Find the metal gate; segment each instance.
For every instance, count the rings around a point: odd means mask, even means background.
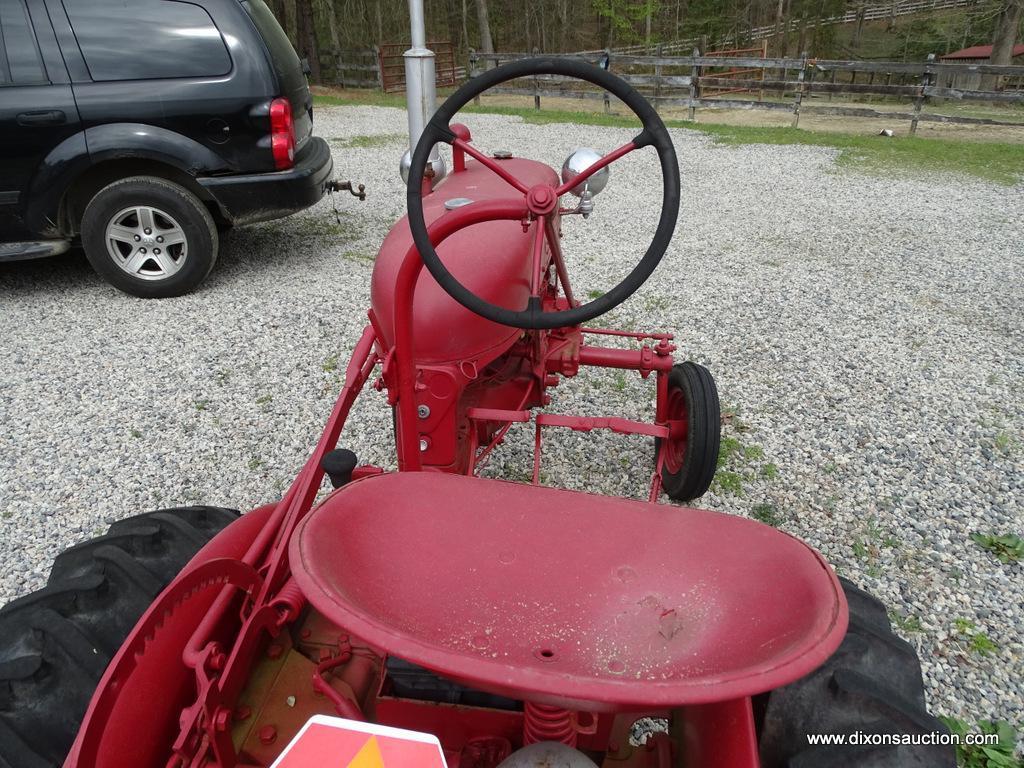
[[[406,87],[405,76],[404,52],[410,48],[408,44],[395,43],[391,44],[382,44],[379,49],[379,63],[382,87],[385,93],[404,92]],[[455,50],[451,42],[427,42],[427,47],[435,53],[436,87],[455,86],[458,82],[459,68],[456,67]]]

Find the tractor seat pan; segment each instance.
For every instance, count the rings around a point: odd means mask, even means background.
[[[720,513],[428,471],[371,476],[340,488],[309,514],[291,541],[290,560],[295,579],[314,607],[336,624],[385,651],[476,688],[505,696],[589,711],[633,711],[738,698],[770,690],[800,678],[822,664],[838,646],[847,626],[847,609],[838,580],[821,555],[798,540],[761,523]]]

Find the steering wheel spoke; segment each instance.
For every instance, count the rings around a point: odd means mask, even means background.
[[[520,181],[512,174],[502,167],[499,162],[476,149],[470,142],[461,138],[457,138],[452,142],[452,146],[462,150],[464,152],[475,159],[517,190],[525,195],[530,189]]]

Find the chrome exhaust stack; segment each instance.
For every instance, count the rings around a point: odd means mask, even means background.
[[[409,5],[412,46],[404,54],[409,134],[409,149],[403,156],[400,167],[403,180],[407,181],[412,152],[424,130],[425,126],[436,110],[436,83],[435,54],[426,47],[425,17],[423,0],[409,0]],[[430,153],[430,167],[434,173],[434,184],[446,176],[446,168],[435,144]]]

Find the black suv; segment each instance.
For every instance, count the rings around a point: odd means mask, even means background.
[[[312,100],[301,61],[263,0],[0,0],[0,261],[58,254],[80,241],[93,268],[120,289],[143,298],[179,295],[196,287],[212,269],[218,252],[218,232],[231,226],[282,217],[318,202],[330,183],[333,165],[328,144],[312,134]]]

